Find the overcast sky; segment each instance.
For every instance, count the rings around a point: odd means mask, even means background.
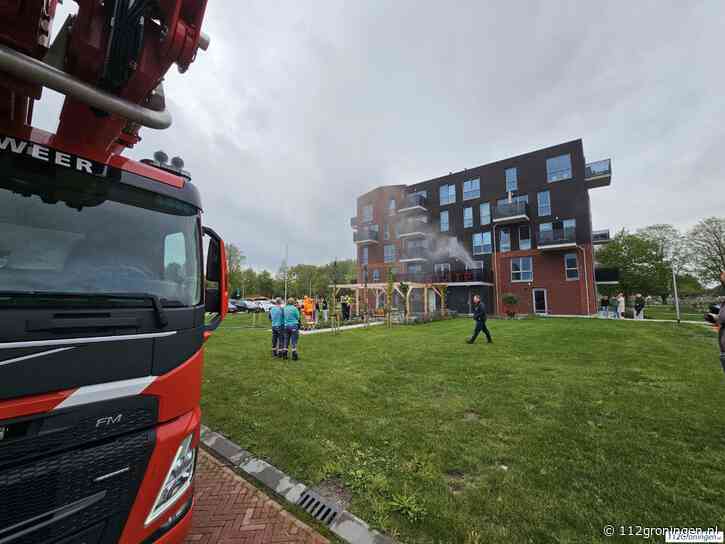
[[[184,75],[171,71],[164,87],[175,124],[168,131],[142,131],[143,141],[128,154],[137,159],[151,156],[158,148],[183,157],[201,191],[206,223],[242,249],[253,267],[277,270],[288,242],[291,263],[318,263],[354,255],[349,218],[355,214],[355,196],[380,185],[411,183],[582,137],[587,161],[611,157],[613,162],[612,186],[591,191],[594,228],[621,229],[667,222],[683,228],[706,216],[724,215],[725,195],[722,154],[725,149],[725,73],[723,67],[725,2],[706,2],[529,2],[442,2],[402,0],[345,2],[210,0],[204,27],[213,42]],[[57,100],[50,100],[36,109],[39,126],[53,130]],[[75,4],[67,0],[55,23],[56,29]]]

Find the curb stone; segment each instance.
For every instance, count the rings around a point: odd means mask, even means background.
[[[304,484],[295,480],[269,463],[256,457],[219,433],[213,431],[203,424],[201,430],[201,443],[228,462],[263,484],[292,504],[296,506],[299,499],[308,487]],[[344,509],[328,529],[339,537],[351,544],[397,544],[394,540],[376,530],[370,528],[369,524]]]

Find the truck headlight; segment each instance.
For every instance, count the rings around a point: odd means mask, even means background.
[[[170,468],[154,504],[146,520],[145,525],[147,526],[153,522],[171,506],[178,499],[188,490],[192,482],[194,470],[196,450],[192,446],[193,433],[186,437],[180,446],[173,460]]]

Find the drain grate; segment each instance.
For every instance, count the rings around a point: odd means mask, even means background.
[[[329,526],[336,518],[340,512],[339,508],[326,502],[324,499],[314,492],[306,490],[301,496],[297,503],[302,508],[314,518],[319,521]]]

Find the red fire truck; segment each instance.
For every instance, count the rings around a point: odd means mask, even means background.
[[[165,108],[162,79],[174,63],[184,72],[209,39],[200,31],[207,0],[76,0],[78,11],[64,22],[50,45],[51,28],[58,0],[0,0],[0,544],[68,544],[181,542],[191,522],[194,471],[200,430],[200,401],[204,342],[227,312],[225,244],[213,230],[202,226],[200,194],[178,161],[131,161],[120,154],[139,141],[139,127],[166,128],[172,120]],[[56,134],[32,128],[33,105],[47,86],[65,95]]]

